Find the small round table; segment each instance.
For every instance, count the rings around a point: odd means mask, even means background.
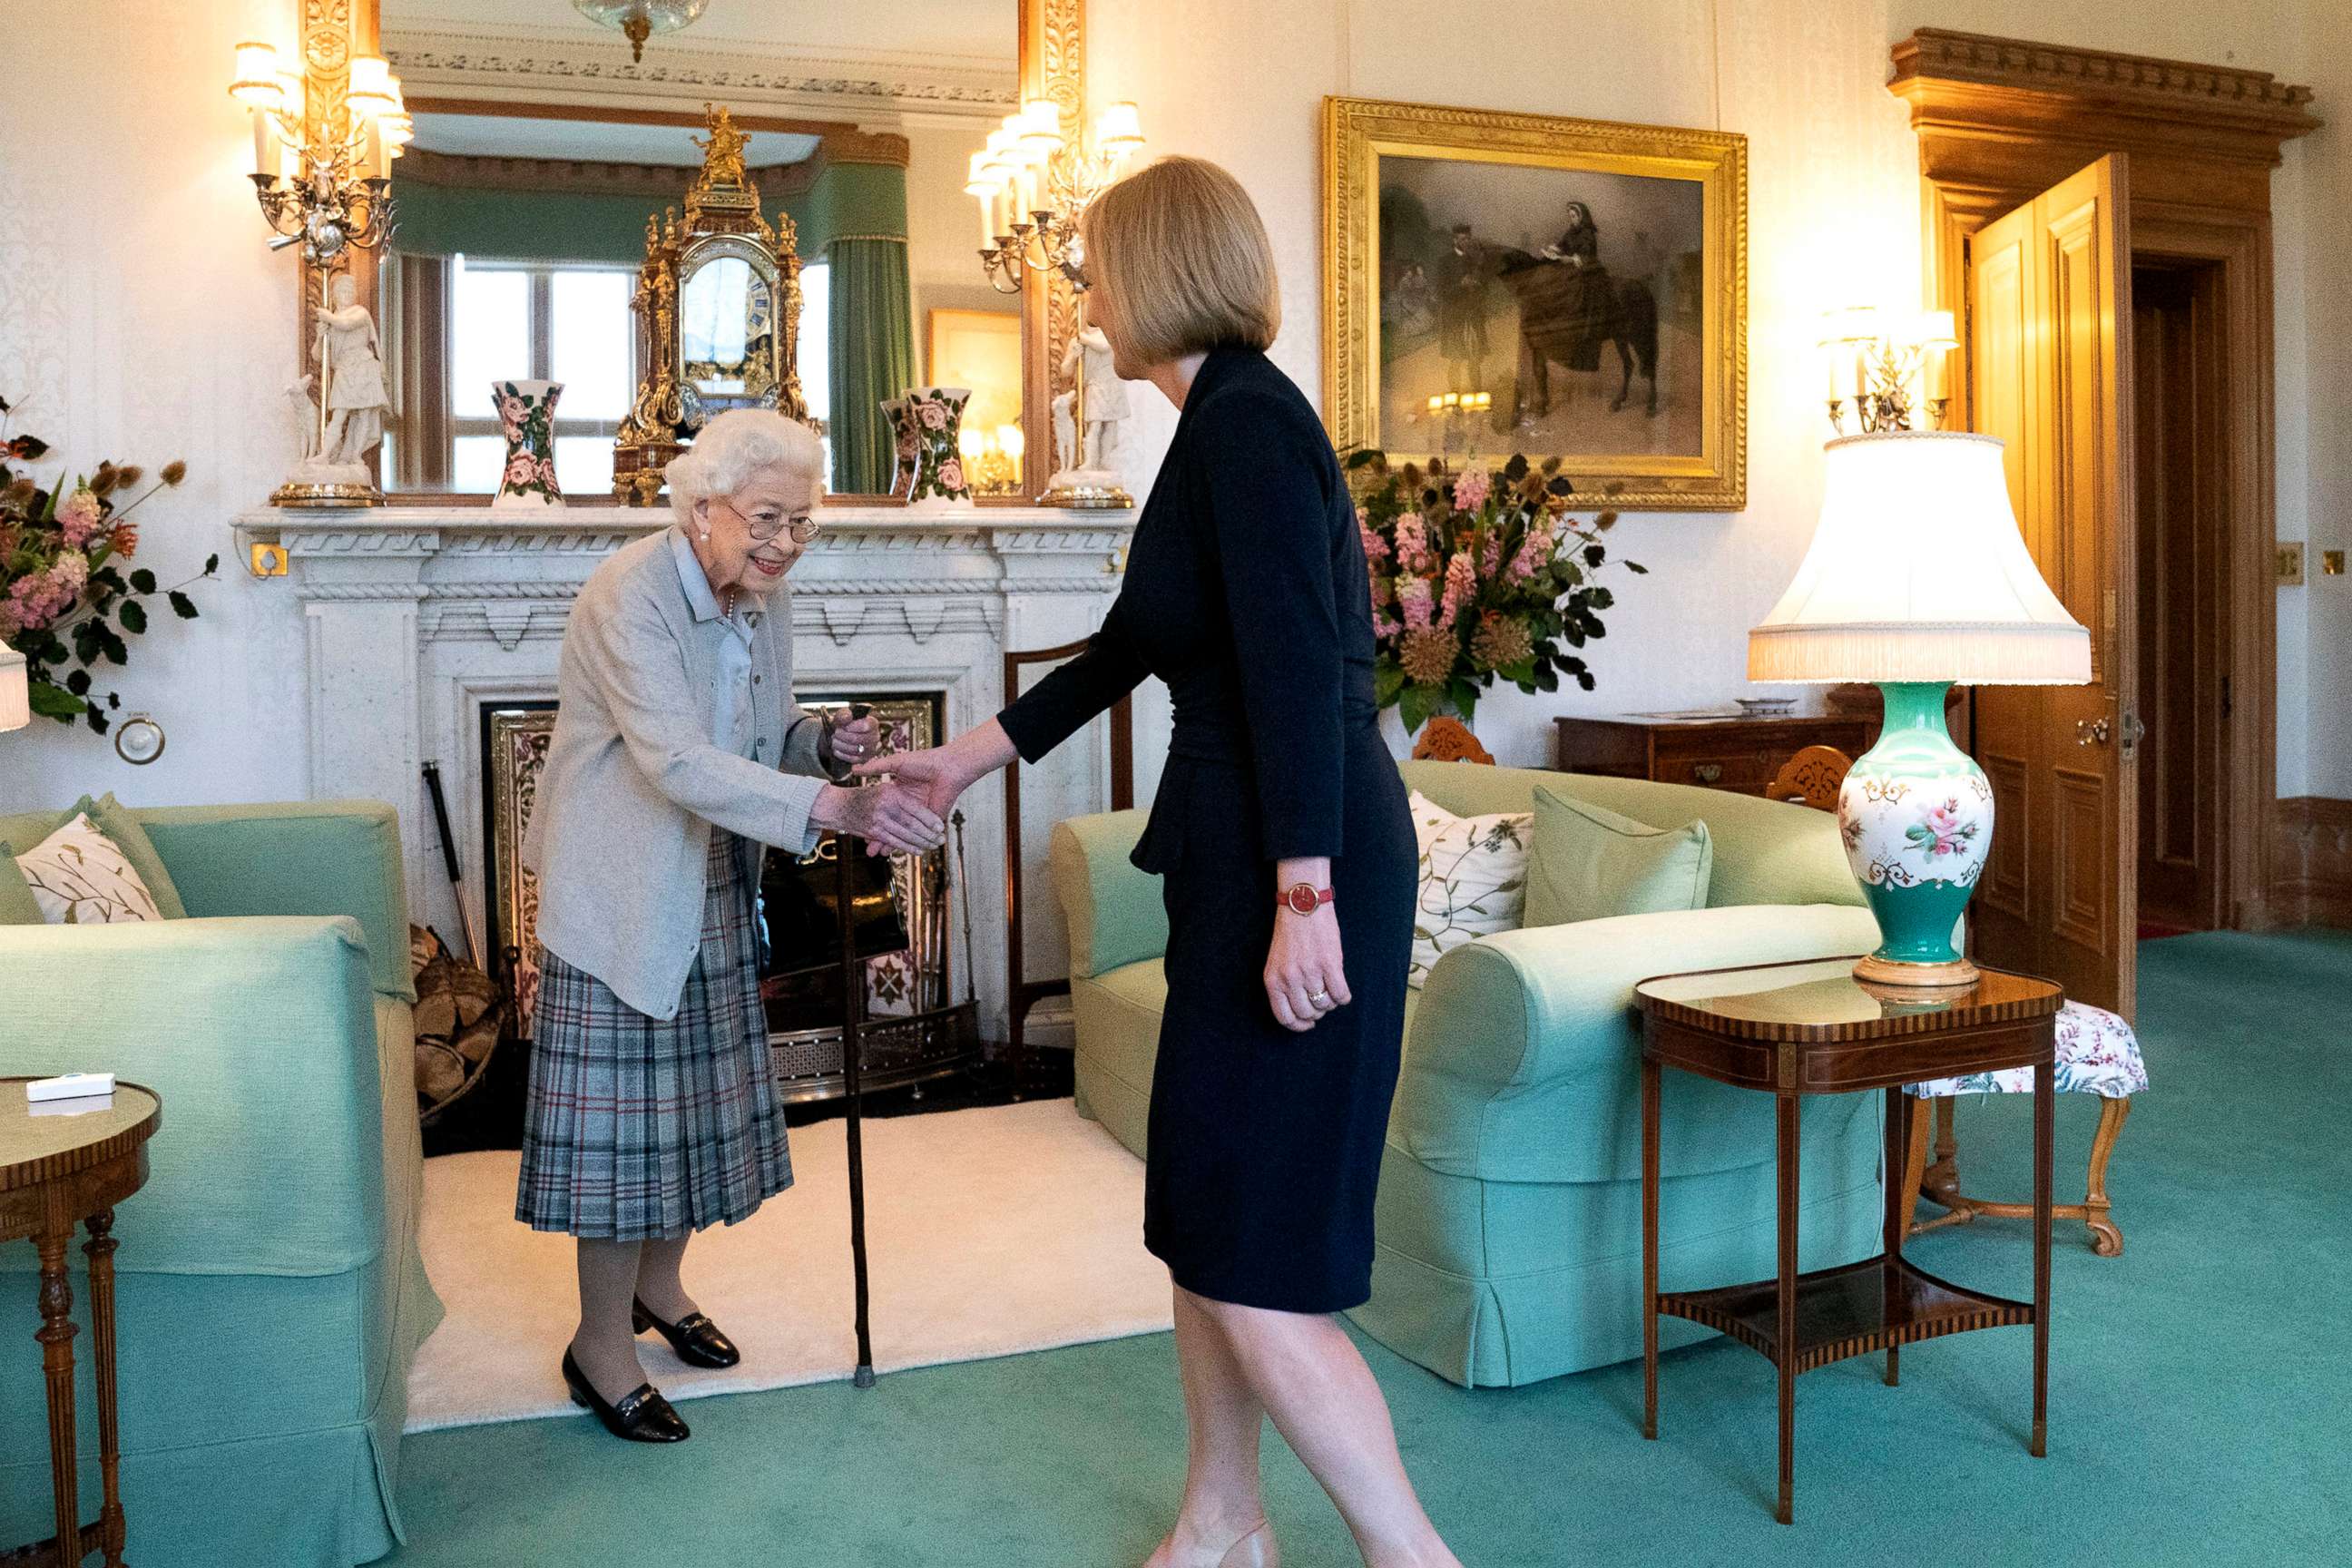
[[[1686,973],[1645,981],[1634,988],[1642,1016],[1644,1437],[1656,1437],[1659,1315],[1680,1317],[1718,1331],[1764,1355],[1778,1372],[1780,1469],[1777,1520],[1793,1521],[1793,1386],[1797,1374],[1850,1356],[1885,1350],[1886,1384],[1897,1383],[1900,1345],[1975,1329],[2029,1324],[2033,1331],[2031,1454],[2045,1454],[2052,1186],[2054,1021],[2063,993],[2050,982],[1988,969],[1972,984],[1931,990],[1897,988],[1856,979],[1852,958]],[[2034,1071],[2033,1300],[2026,1303],[1984,1294],[1927,1274],[1902,1256],[1909,1218],[1903,1203],[1911,1099],[1901,1086],[1959,1074],[2025,1067]],[[1661,1067],[1776,1095],[1778,1277],[1759,1282],[1663,1294],[1658,1289]],[[1802,1095],[1885,1089],[1883,1253],[1857,1263],[1801,1275],[1797,1268],[1800,1108]]]
[[[0,1079],[0,1243],[30,1237],[39,1254],[38,1310],[47,1388],[56,1533],[49,1541],[0,1554],[0,1563],[54,1562],[58,1568],[76,1568],[90,1552],[103,1550],[106,1568],[120,1568],[127,1530],[120,1499],[114,1313],[113,1207],[142,1187],[149,1172],[147,1143],[161,1123],[160,1098],[142,1086],[119,1081],[110,1100],[84,1109],[73,1101],[30,1104],[22,1078]],[[78,1223],[85,1227],[92,1310],[103,1503],[98,1522],[80,1525],[76,1455],[72,1298],[66,1254]]]

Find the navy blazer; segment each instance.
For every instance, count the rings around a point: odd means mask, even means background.
[[[1134,531],[1123,588],[1086,648],[998,715],[1023,760],[1034,762],[1151,674],[1167,682],[1174,708],[1170,762],[1133,862],[1147,870],[1168,870],[1182,858],[1187,836],[1253,837],[1257,859],[1341,855],[1349,752],[1378,740],[1369,574],[1352,497],[1318,416],[1297,387],[1258,351],[1234,348],[1211,352],[1190,387],[1174,436]]]

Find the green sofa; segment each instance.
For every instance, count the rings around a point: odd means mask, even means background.
[[[164,1106],[146,1187],[118,1210],[121,1425],[129,1561],[188,1568],[343,1568],[389,1553],[401,1539],[394,1496],[409,1365],[441,1313],[417,1251],[422,1167],[412,1059],[407,924],[395,814],[381,804],[326,803],[135,811],[188,909],[188,920],[113,926],[0,926],[0,1073],[104,1069],[157,1089]],[[0,1344],[0,1546],[50,1534],[50,1490],[29,1244],[0,1247],[0,1303],[24,1331]],[[83,1517],[96,1517],[98,1476],[86,1283],[74,1253]],[[28,847],[55,814],[0,818],[0,840]]]
[[[1715,843],[1709,908],[1507,931],[1449,952],[1408,1002],[1407,1037],[1379,1192],[1372,1300],[1350,1315],[1373,1338],[1463,1385],[1518,1385],[1641,1353],[1638,1038],[1631,987],[1655,973],[1868,952],[1878,939],[1828,814],[1727,793],[1629,780],[1448,763],[1402,763],[1407,784],[1457,815],[1529,810],[1535,784],[1659,827],[1703,818]],[[1162,1003],[1165,924],[1157,879],[1128,863],[1144,813],[1129,811],[1068,819],[1053,830],[1051,874],[1069,925],[1078,1107],[1141,1154]],[[1670,1290],[1770,1277],[1777,1258],[1771,1100],[1675,1073],[1664,1086],[1661,1282]],[[1809,1099],[1802,1128],[1801,1255],[1807,1268],[1855,1260],[1877,1249],[1880,1222],[1878,1097],[1861,1095]],[[1694,1324],[1662,1325],[1667,1345],[1704,1337]]]

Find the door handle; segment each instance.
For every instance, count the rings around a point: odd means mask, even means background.
[[[2077,721],[2077,745],[2084,746],[2107,744],[2111,735],[2111,727],[2108,719],[2103,716],[2095,720]]]
[[[2147,732],[2147,727],[2134,710],[2125,710],[2122,718],[2121,751],[2126,757],[2132,756]]]

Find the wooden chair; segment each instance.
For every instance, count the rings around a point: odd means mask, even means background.
[[[1458,761],[1494,766],[1496,760],[1477,740],[1473,732],[1458,720],[1442,714],[1426,720],[1412,754],[1414,760]]]
[[[2084,1201],[2053,1205],[2053,1217],[2084,1221],[2097,1256],[2116,1257],[2124,1246],[2105,1188],[2106,1169],[2136,1093],[2147,1084],[2141,1049],[2129,1025],[2116,1014],[2071,1001],[2064,1004],[2057,1018],[2056,1089],[2096,1093],[2104,1101],[2089,1159]],[[1976,1199],[1960,1193],[1957,1167],[1955,1100],[1960,1094],[2032,1092],[2031,1068],[1907,1085],[1906,1093],[1934,1102],[1932,1164],[1930,1118],[1914,1114],[1906,1162],[1903,1214],[1913,1215],[1923,1194],[1948,1212],[1927,1222],[1912,1221],[1910,1234],[1971,1222],[1979,1215],[2031,1217],[2032,1205]],[[1768,798],[1833,811],[1851,761],[1833,748],[1810,745],[1792,756],[1766,788]]]

